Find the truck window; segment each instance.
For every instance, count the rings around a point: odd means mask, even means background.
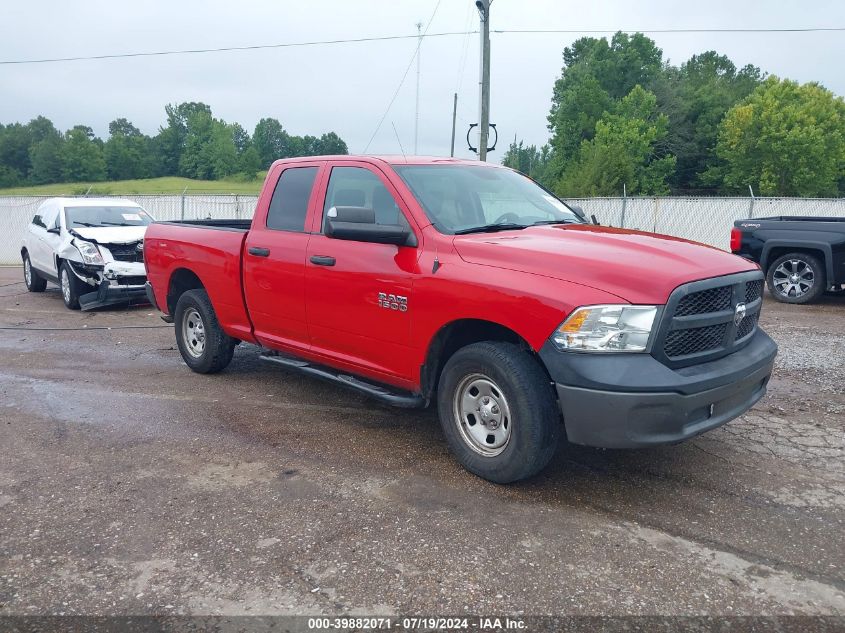
[[[278,181],[271,199],[266,222],[267,229],[300,232],[304,232],[308,205],[318,167],[302,167],[300,168],[288,168],[283,171]]]
[[[42,217],[39,213],[33,217],[32,224],[39,227],[46,228],[46,226]]]
[[[335,206],[354,206],[374,209],[376,224],[409,226],[407,221],[391,193],[374,173],[368,169],[360,167],[334,167],[331,171],[323,212],[323,218],[329,209]]]

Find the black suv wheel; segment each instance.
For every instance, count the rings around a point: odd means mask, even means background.
[[[816,300],[826,290],[825,272],[822,262],[815,256],[801,252],[794,252],[783,255],[770,264],[767,273],[767,283],[770,291],[774,298],[781,302],[797,304],[805,304]]]

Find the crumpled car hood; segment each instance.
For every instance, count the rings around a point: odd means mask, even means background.
[[[633,304],[664,304],[674,289],[687,282],[756,269],[756,265],[739,257],[712,247],[673,237],[602,226],[573,224],[541,226],[499,233],[462,235],[455,238],[454,246],[461,258],[467,262],[540,275],[587,286],[613,294]]]
[[[94,241],[101,244],[124,244],[136,242],[143,239],[146,231],[147,226],[134,226],[130,227],[81,227],[72,229],[74,233],[87,240]]]

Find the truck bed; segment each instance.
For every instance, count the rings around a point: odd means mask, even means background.
[[[226,333],[241,340],[253,341],[252,327],[247,312],[242,291],[242,250],[252,221],[220,219],[215,220],[194,220],[167,222],[155,222],[148,227],[145,239],[144,255],[147,266],[149,280],[153,288],[158,306],[172,316],[174,307],[168,297],[172,286],[180,284],[190,286],[197,277],[208,293]]]
[[[827,217],[805,216],[772,216],[768,217],[753,218],[744,222],[763,221],[773,221],[796,222],[838,222],[845,223],[845,217]]]
[[[244,232],[248,231],[251,225],[251,220],[231,219],[201,219],[197,220],[190,220],[168,221],[157,222],[157,224],[161,224],[189,226],[222,230],[228,230]]]

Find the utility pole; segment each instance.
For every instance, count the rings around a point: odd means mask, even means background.
[[[480,88],[480,115],[478,155],[480,161],[486,161],[489,135],[489,112],[490,90],[490,34],[489,29],[490,7],[492,0],[475,0],[480,16],[481,53]]]
[[[416,96],[415,115],[414,138],[414,155],[418,155],[418,137],[419,115],[420,82],[422,36],[421,31],[422,23],[417,21],[416,25],[418,32],[418,40],[416,74]]]
[[[453,107],[452,122],[451,145],[450,156],[454,157],[455,138],[456,126],[456,118],[457,106],[458,92],[454,93]]]

